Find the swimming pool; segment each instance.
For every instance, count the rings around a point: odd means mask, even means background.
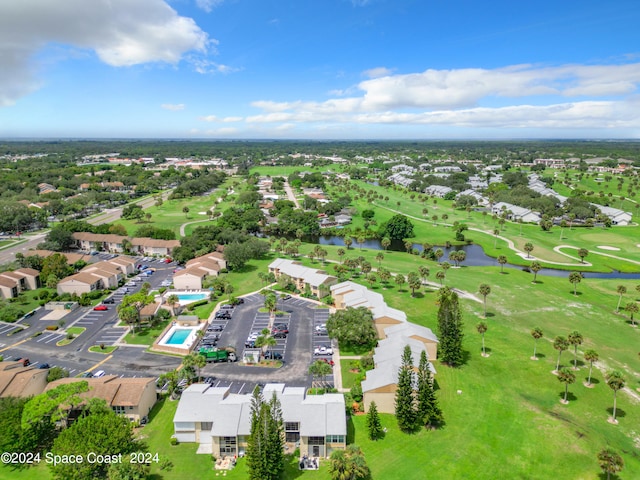
[[[194,329],[175,329],[171,335],[165,339],[165,344],[170,345],[183,345],[193,330]]]
[[[206,293],[187,293],[189,294],[182,293],[178,293],[177,295],[181,303],[182,302],[192,302],[202,300],[208,297]]]

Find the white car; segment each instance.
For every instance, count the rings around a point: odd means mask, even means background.
[[[104,370],[100,370],[95,372],[94,371],[93,376],[94,378],[98,378],[103,376],[105,375],[105,371]]]
[[[327,333],[327,331],[326,324],[315,325],[315,333],[318,335],[326,335]]]
[[[325,345],[317,347],[314,349],[314,355],[332,355],[333,353],[332,348],[329,346],[323,346]]]

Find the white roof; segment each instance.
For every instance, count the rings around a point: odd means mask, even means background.
[[[287,259],[278,258],[269,265],[269,269],[278,269],[282,273],[288,275],[293,278],[300,279],[314,288],[329,281],[336,280],[336,277],[327,274],[320,270],[310,268],[302,266],[299,262],[295,262]]]
[[[212,422],[211,436],[221,436],[250,435],[252,394],[231,394],[228,387],[212,387],[207,384],[194,384],[183,391],[173,422]],[[274,393],[280,401],[284,422],[300,422],[300,432],[302,436],[346,435],[346,420],[344,396],[340,394],[306,395],[304,387],[286,387],[283,383],[265,385],[263,392],[263,399],[268,402]]]
[[[437,336],[429,328],[409,322],[399,324],[390,326],[384,329],[385,334],[389,337],[393,336],[397,334],[401,334],[406,336],[410,336],[415,335],[425,338],[434,342],[439,343]]]

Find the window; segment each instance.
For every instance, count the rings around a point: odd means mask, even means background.
[[[112,408],[115,413],[118,414],[124,414],[125,412],[125,407],[123,406],[113,406]]]
[[[327,435],[326,440],[327,443],[344,443],[345,441],[345,439],[343,435]]]
[[[285,432],[298,432],[300,428],[300,426],[299,422],[285,422]]]
[[[323,437],[308,437],[308,445],[324,445],[325,443],[325,438]]]
[[[210,431],[212,428],[213,422],[201,422],[201,430],[204,431]]]
[[[236,455],[236,437],[220,437],[220,455]]]
[[[300,440],[300,436],[299,432],[285,432],[285,441],[288,443],[294,443]]]

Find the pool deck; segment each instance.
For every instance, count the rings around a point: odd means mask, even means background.
[[[174,321],[165,328],[151,347],[150,350],[155,352],[175,354],[183,356],[190,354],[197,343],[196,340],[196,332],[206,327],[206,322],[202,322],[196,326],[190,325],[179,325],[178,322]],[[183,343],[183,346],[171,345],[165,343],[172,333],[171,332],[176,329],[191,329],[193,331],[186,340],[187,344]]]

